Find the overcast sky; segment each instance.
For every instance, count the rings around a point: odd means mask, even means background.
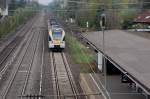
[[[46,5],[54,0],[38,0],[39,2],[40,3]]]

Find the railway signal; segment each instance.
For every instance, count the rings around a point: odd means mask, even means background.
[[[103,31],[106,27],[106,16],[107,15],[103,14],[102,13],[100,21],[100,25]]]

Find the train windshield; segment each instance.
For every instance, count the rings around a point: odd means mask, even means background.
[[[53,34],[53,39],[56,40],[60,40],[62,37],[62,31],[54,31]]]

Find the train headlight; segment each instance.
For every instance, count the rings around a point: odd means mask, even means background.
[[[61,48],[65,48],[65,42],[63,40],[60,45]]]

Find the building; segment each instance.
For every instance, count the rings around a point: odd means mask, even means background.
[[[68,0],[56,0],[55,2],[59,4],[62,9],[67,7]]]
[[[148,31],[149,33],[150,29],[150,11],[145,11],[147,12],[144,12],[138,16],[134,19],[134,24],[135,22],[134,27],[135,27],[137,31]]]
[[[139,23],[141,23],[150,24],[150,11],[147,11],[141,14],[136,18],[135,18],[134,22]]]
[[[67,7],[68,0],[63,0],[63,7]]]
[[[0,13],[3,17],[4,16],[8,15],[8,8],[10,1],[11,0],[0,0]]]

